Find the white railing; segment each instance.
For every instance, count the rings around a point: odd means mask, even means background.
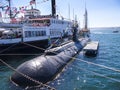
[[[17,43],[21,42],[21,38],[15,38],[13,39],[0,39],[0,44],[10,44]]]

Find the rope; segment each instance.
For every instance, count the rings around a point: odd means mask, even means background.
[[[35,46],[27,43],[22,42],[22,44],[24,44],[31,47],[41,50],[45,51],[46,49]],[[52,52],[55,54],[57,53]]]
[[[22,44],[24,44],[28,46],[33,47],[37,49],[45,51],[47,49],[41,48],[27,43],[22,42]],[[49,49],[54,45],[52,44],[51,46],[47,48],[48,50]],[[59,39],[58,39],[54,42],[56,43]]]
[[[40,50],[46,50],[46,49],[35,46],[27,43],[22,42],[22,44],[24,44],[28,46],[33,47]]]
[[[106,78],[120,83],[120,80],[119,80],[112,78],[106,76],[95,72],[93,71],[87,70],[83,68],[81,68],[77,66],[71,65],[74,67],[78,69],[86,71],[94,74],[98,76]]]
[[[108,69],[116,72],[120,72],[120,70],[113,68],[102,65],[91,62],[80,59],[73,57],[72,58],[85,63],[94,65],[100,67]],[[37,46],[34,46],[29,44],[23,43],[25,44],[32,47],[36,47]],[[38,48],[38,49],[47,50],[42,48],[37,47]],[[53,52],[51,52],[55,54],[57,53]],[[68,56],[66,57],[70,57],[70,58],[72,57]]]
[[[75,59],[82,62],[93,65],[103,68],[105,68],[113,71],[118,72],[120,73],[120,70],[115,68],[109,67],[102,65],[91,62],[80,59],[76,58],[73,59]]]
[[[1,51],[0,52],[1,53],[5,52],[6,51],[12,47],[18,44],[14,44],[9,47]]]
[[[75,59],[82,62],[93,65],[103,68],[105,68],[113,71],[118,72],[120,73],[120,70],[110,67],[109,67],[102,65],[91,62],[80,59],[74,57],[66,56],[71,58],[74,59]],[[27,78],[32,81],[38,83],[36,84],[40,84],[41,87],[41,83],[43,86],[46,86],[46,83],[45,85],[36,80],[32,79],[28,76],[24,75],[24,74],[17,71],[6,63],[2,61],[1,60],[0,58],[1,63],[2,62],[7,66],[16,72]],[[93,73],[96,75],[109,79],[117,82],[120,82],[120,80],[119,80],[105,76],[106,75],[102,75],[98,73],[84,69],[73,65],[71,66],[76,67],[79,69]],[[23,44],[36,48],[41,50],[45,50],[45,49],[35,46],[25,43],[23,43]],[[53,87],[52,90],[55,90]],[[63,63],[65,63],[64,60]],[[53,53],[54,53],[54,52],[53,51]],[[55,52],[55,54],[56,54],[56,53]],[[48,86],[48,85],[47,84],[47,86]],[[50,87],[50,86],[49,85],[49,87]]]
[[[61,38],[58,39],[53,42],[54,44],[52,44],[46,49],[48,50],[52,48],[55,43],[57,43],[60,39]]]
[[[27,79],[32,81],[36,83],[37,84],[39,84],[39,86],[42,86],[47,88],[51,90],[55,90],[55,88],[49,86],[38,81],[22,73],[18,71],[8,64],[1,59],[0,58],[0,62],[1,62],[12,70],[16,72],[21,75]]]
[[[72,57],[66,55],[66,56],[77,60],[88,64],[94,65],[99,67],[108,69],[113,71],[118,72],[120,73],[120,70],[118,69],[117,69],[110,67],[98,64],[91,62],[83,60],[78,58]],[[28,45],[32,47],[34,46],[27,44]],[[38,48],[44,50],[46,49],[40,48]],[[55,54],[57,53],[53,52],[51,52]]]
[[[35,56],[40,55],[42,54],[17,54],[13,53],[15,54],[0,54],[1,56],[5,56],[8,55],[6,56],[10,55],[8,56],[15,55],[16,56],[17,55],[21,56],[26,55],[26,56],[33,55],[37,55]]]

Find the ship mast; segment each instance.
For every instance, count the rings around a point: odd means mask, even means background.
[[[52,7],[51,5],[52,9],[52,16],[55,17],[56,15],[56,4],[55,0],[51,0],[51,3]]]
[[[84,26],[82,30],[82,34],[85,38],[86,36],[89,37],[90,31],[88,28],[88,15],[86,7],[86,3],[85,5],[85,9],[84,20]]]
[[[88,15],[86,7],[86,3],[85,5],[85,9],[84,20],[84,24],[83,31],[88,32],[89,32],[88,25]]]
[[[10,14],[10,20],[12,18],[12,14],[11,7],[11,0],[8,0],[9,6],[10,11],[9,9],[10,12],[9,16]]]
[[[87,28],[88,24],[88,16],[86,6],[85,7],[85,11],[84,18],[85,22],[84,20],[84,25],[85,25],[84,27],[87,31],[88,26]]]

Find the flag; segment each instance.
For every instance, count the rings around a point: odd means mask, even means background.
[[[10,22],[13,23],[17,23],[17,22],[16,18],[12,18]]]
[[[8,6],[5,12],[5,14],[8,14],[10,10],[10,6],[9,8]]]
[[[17,8],[15,8],[14,11],[14,13],[17,13]]]
[[[30,5],[35,4],[36,4],[36,1],[35,0],[31,0],[30,3]]]
[[[23,6],[21,7],[19,7],[19,11],[20,13],[24,13],[25,9],[25,7]]]
[[[26,11],[27,7],[27,6],[24,7]]]
[[[12,10],[15,14],[17,12],[17,8],[16,7],[12,7]]]

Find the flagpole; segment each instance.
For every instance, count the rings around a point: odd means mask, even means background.
[[[37,0],[31,0],[30,2],[31,8],[33,8],[33,4],[36,6],[34,8],[36,9],[37,8],[36,1]]]
[[[35,1],[35,10],[37,8],[36,1],[36,0]]]

